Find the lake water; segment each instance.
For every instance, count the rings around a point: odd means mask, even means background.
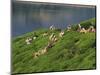
[[[94,8],[82,7],[67,6],[59,5],[38,4],[37,3],[35,4],[30,4],[17,2],[13,2],[15,3],[12,3],[12,37],[15,37],[31,31],[35,30],[39,28],[49,28],[49,26],[53,24],[54,26],[55,24],[55,27],[63,29],[67,27],[67,25],[72,24],[76,24],[82,21],[92,18],[96,17],[95,14],[95,10],[96,10],[94,6]]]

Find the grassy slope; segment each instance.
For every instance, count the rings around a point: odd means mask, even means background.
[[[42,29],[35,31],[38,36],[39,34],[39,37],[35,40],[33,40],[31,45],[26,45],[25,41],[26,37],[30,36],[30,38],[33,34],[33,32],[28,33],[24,35],[18,37],[12,40],[12,63],[13,73],[21,73],[38,72],[55,71],[73,70],[86,69],[94,69],[96,68],[95,57],[95,38],[95,33],[90,33],[82,34],[78,32],[74,31],[67,32],[65,29],[65,35],[57,41],[55,46],[54,46],[48,50],[47,54],[42,55],[37,58],[36,59],[32,57],[32,53],[37,51],[46,46],[48,42],[48,38],[52,32],[53,32],[58,36],[59,31],[51,31],[45,29]],[[83,25],[85,25],[89,22],[95,22],[95,20],[93,19],[90,20],[82,22]],[[49,35],[43,38],[42,33],[44,33],[46,30],[49,34]]]

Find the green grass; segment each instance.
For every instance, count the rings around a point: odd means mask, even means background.
[[[12,44],[12,73],[23,73],[38,72],[42,72],[59,71],[72,70],[89,69],[95,69],[96,67],[96,49],[96,38],[95,33],[88,33],[84,34],[74,31],[67,32],[65,29],[65,35],[57,41],[55,45],[51,48],[49,48],[47,53],[43,55],[41,55],[37,58],[33,58],[32,53],[37,51],[45,47],[47,44],[49,40],[49,36],[53,33],[51,32],[55,33],[56,37],[57,35],[58,37],[59,31],[56,30],[52,31],[45,29],[39,29],[39,30],[31,32],[28,33],[18,37],[14,38],[13,37]],[[36,33],[34,34],[38,36],[36,40],[33,40],[31,45],[26,45],[25,40],[28,37],[32,37],[34,32]],[[80,24],[83,24],[90,25],[89,22],[95,22],[94,19],[90,19],[92,20],[85,21]],[[45,32],[48,32],[49,34],[48,36],[44,37],[41,35]]]
[[[96,27],[96,19],[94,18],[87,20],[80,23],[82,27],[84,27],[86,29],[90,27],[90,26],[94,26],[95,29]],[[75,30],[75,32],[78,27],[78,25],[76,24],[72,26],[73,30]]]

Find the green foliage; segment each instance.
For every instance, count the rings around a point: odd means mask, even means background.
[[[96,28],[96,19],[94,18],[87,20],[80,23],[82,27],[85,27],[83,28],[87,29],[91,26],[95,26],[93,27]],[[78,27],[78,24],[75,25],[74,26],[73,24],[72,29],[76,31]]]
[[[26,34],[15,38],[12,41],[12,73],[21,73],[38,72],[42,72],[59,71],[72,70],[89,69],[95,69],[96,67],[96,59],[95,61],[96,54],[95,56],[96,51],[95,46],[96,48],[96,40],[95,33],[88,33],[84,34],[74,31],[67,32],[65,29],[65,35],[61,38],[58,37],[60,31],[59,29],[52,31],[45,29],[39,29],[39,30],[32,32]],[[32,52],[36,52],[41,49],[48,45],[49,37],[53,31],[55,34],[59,39],[52,48],[49,48],[47,53],[43,55],[41,55],[37,58],[33,58],[32,54],[34,53]],[[28,37],[32,37],[37,35],[38,36],[34,41],[33,39],[32,44],[28,45],[26,45],[25,40]],[[90,20],[82,22],[82,25],[90,26],[89,22],[92,21],[94,22],[94,19],[93,19],[91,20]],[[48,34],[48,35],[44,37],[41,35],[45,32],[49,33]]]

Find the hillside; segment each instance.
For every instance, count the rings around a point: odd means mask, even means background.
[[[73,25],[73,30],[69,31],[69,32],[66,30],[64,31],[65,33],[63,37],[62,38],[58,38],[58,40],[53,47],[49,48],[47,53],[46,53],[42,55],[38,56],[38,58],[34,58],[32,54],[45,47],[46,46],[47,46],[49,39],[48,39],[51,34],[54,33],[58,37],[60,31],[56,29],[56,30],[51,31],[47,29],[40,29],[36,31],[30,32],[21,36],[19,36],[15,38],[13,38],[12,43],[12,73],[23,73],[40,72],[63,71],[71,70],[90,69],[95,69],[96,67],[96,38],[95,33],[87,33],[85,34],[77,32],[75,28],[77,28],[77,26],[75,25]],[[92,20],[88,20],[80,23],[80,24],[86,28],[90,25],[91,21],[95,27],[95,19],[90,19]],[[28,45],[25,42],[26,38],[29,37],[33,37],[33,33],[38,36],[35,40],[32,40],[32,44]],[[45,32],[49,33],[48,34],[48,35],[44,37],[41,35]]]

